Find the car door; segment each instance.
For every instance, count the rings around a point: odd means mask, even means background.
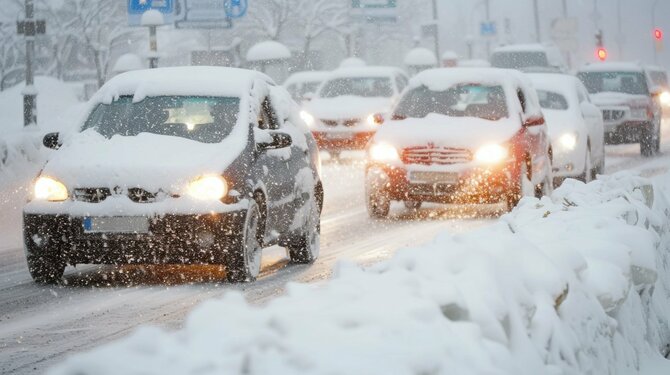
[[[532,93],[528,92],[522,87],[517,87],[517,96],[521,106],[521,117],[523,124],[524,142],[531,160],[532,176],[532,183],[539,184],[543,182],[546,176],[551,170],[551,162],[548,158],[549,141],[548,136],[547,126],[539,108],[539,103],[533,99]]]

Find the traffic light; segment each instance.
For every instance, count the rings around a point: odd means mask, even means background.
[[[600,29],[596,35],[595,34],[596,42],[596,46],[600,48],[602,48],[604,45],[604,40],[603,31],[601,30]]]
[[[608,52],[607,51],[604,47],[599,47],[596,52],[597,56],[600,61],[604,61],[606,60],[608,56]]]
[[[659,28],[655,28],[654,31],[654,38],[658,41],[662,41],[663,39],[663,30]]]

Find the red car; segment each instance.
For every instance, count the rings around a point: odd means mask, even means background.
[[[550,193],[553,188],[551,148],[546,124],[535,92],[522,74],[514,71],[495,69],[434,69],[415,76],[392,113],[392,120],[383,124],[370,143],[368,150],[366,181],[367,206],[371,217],[381,218],[388,216],[391,201],[404,201],[408,208],[419,208],[422,202],[449,203],[505,203],[511,210],[523,196],[539,196]]]

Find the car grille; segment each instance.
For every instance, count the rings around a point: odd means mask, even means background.
[[[614,121],[621,120],[625,115],[625,111],[623,110],[603,110],[602,112],[604,121]]]
[[[452,148],[420,147],[413,147],[411,148],[405,148],[402,152],[402,160],[404,164],[435,165],[450,165],[454,164],[467,163],[473,160],[473,155],[468,149]]]
[[[352,127],[357,125],[362,121],[359,119],[335,120],[332,120],[322,119],[321,122],[325,125],[330,127],[343,126],[348,127]]]
[[[112,195],[112,191],[108,188],[78,188],[73,191],[74,200],[89,203],[98,203],[102,202]],[[125,195],[127,195],[130,200],[136,203],[149,203],[156,202],[158,194],[149,192],[140,188],[131,188],[126,191]]]

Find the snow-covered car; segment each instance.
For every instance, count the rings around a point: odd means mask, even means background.
[[[380,126],[374,115],[390,111],[408,82],[407,76],[399,69],[387,67],[362,67],[341,69],[332,72],[328,79],[323,83],[314,99],[305,105],[301,115],[310,127],[321,150],[329,151],[332,157],[337,157],[342,150],[362,150]]]
[[[205,67],[183,67],[137,71],[121,74],[105,84],[92,100],[89,114],[74,134],[48,134],[44,139],[44,146],[55,149],[34,184],[32,197],[24,208],[25,249],[30,273],[37,282],[58,282],[67,264],[220,264],[226,266],[226,278],[232,282],[252,281],[259,275],[262,249],[272,245],[286,246],[292,263],[312,263],[318,255],[322,190],[319,159],[316,143],[299,115],[299,109],[287,92],[261,73],[237,69]]]
[[[587,182],[593,179],[596,174],[603,174],[605,165],[604,126],[601,112],[590,100],[588,92],[580,80],[573,76],[561,74],[528,74],[538,94],[543,113],[547,122],[553,153],[553,171],[556,185],[566,178],[577,178]]]
[[[328,76],[330,72],[322,71],[306,71],[292,74],[284,83],[283,85],[297,103],[302,103],[311,100],[316,94],[319,87]]]
[[[653,66],[647,66],[645,69],[647,72],[649,79],[655,87],[662,91],[661,92],[659,98],[661,106],[662,105],[664,117],[670,115],[670,82],[668,78],[667,70],[661,67]]]
[[[639,143],[642,156],[652,156],[660,150],[661,128],[661,107],[657,98],[661,93],[661,89],[654,86],[650,81],[644,67],[636,63],[600,63],[587,65],[580,69],[577,76],[583,82],[590,94],[593,102],[601,109],[605,125],[605,143],[612,144]]]
[[[496,48],[491,55],[491,66],[498,68],[523,70],[542,68],[547,69],[551,69],[558,72],[567,71],[567,66],[563,57],[558,47],[552,44],[513,44]]]
[[[546,126],[535,91],[525,76],[517,71],[486,68],[444,68],[422,72],[411,80],[410,84],[392,113],[392,119],[381,126],[369,145],[366,170],[366,198],[368,211],[371,217],[381,218],[388,216],[391,201],[404,201],[408,208],[419,208],[422,202],[449,203],[506,203],[511,210],[523,196],[541,195],[549,193],[553,187],[550,145]]]

